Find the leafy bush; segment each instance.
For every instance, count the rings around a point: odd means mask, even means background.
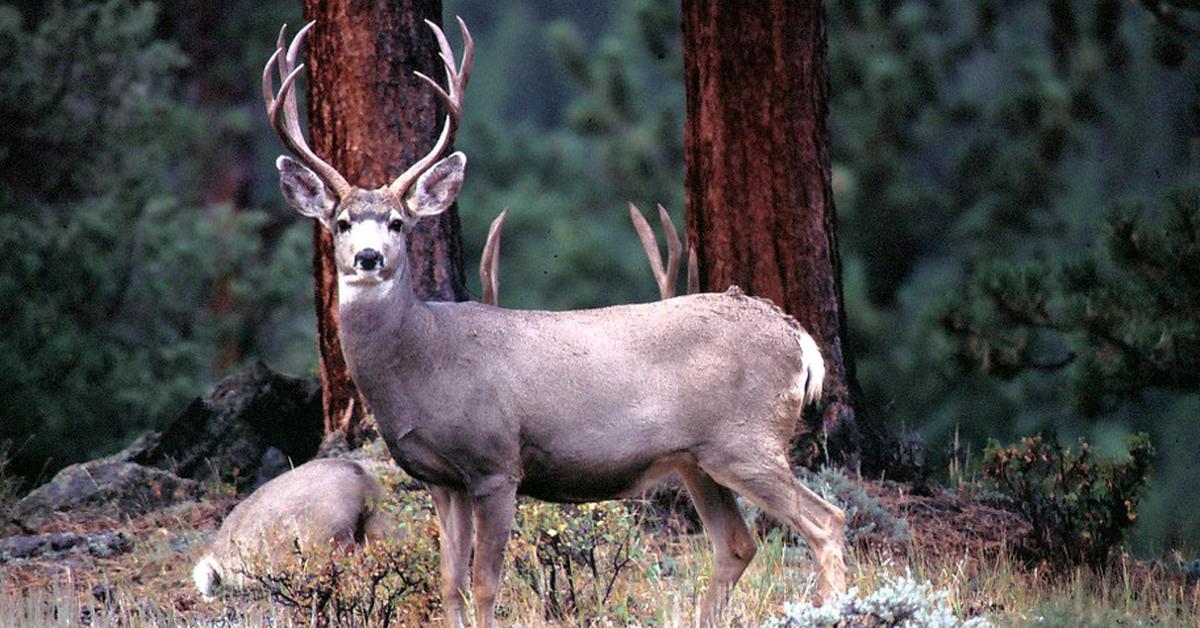
[[[1080,438],[1078,451],[1062,447],[1054,436],[1039,435],[1023,438],[1019,444],[1003,448],[993,441],[985,451],[983,469],[986,476],[1015,501],[1016,507],[1028,517],[1033,527],[1033,546],[1026,548],[1030,558],[1065,565],[1086,564],[1099,567],[1107,560],[1112,550],[1120,545],[1137,518],[1136,509],[1145,484],[1153,453],[1148,437],[1141,434],[1127,439],[1128,456],[1123,459],[1096,460],[1087,442]]]
[[[935,590],[929,582],[919,583],[908,577],[892,577],[885,579],[883,586],[860,598],[857,587],[851,587],[845,594],[828,604],[818,607],[806,602],[785,604],[785,615],[766,621],[763,628],[818,628],[823,627],[852,628],[896,627],[901,628],[931,628],[980,627],[990,625],[984,617],[961,620],[947,604],[948,593]]]
[[[564,619],[578,616],[582,610],[589,615],[595,612],[619,611],[624,605],[610,603],[610,598],[623,571],[645,555],[640,518],[623,502],[612,501],[571,506],[527,501],[519,506],[516,519],[516,537],[510,548],[514,573],[541,599],[547,618]]]
[[[438,601],[439,564],[436,520],[428,494],[423,491],[392,491],[397,498],[384,503],[381,508],[393,514],[397,524],[396,532],[351,551],[344,548],[324,547],[304,552],[297,550],[283,563],[266,568],[249,564],[247,571],[248,581],[278,604],[291,610],[298,624],[363,626],[414,625],[426,623]]]

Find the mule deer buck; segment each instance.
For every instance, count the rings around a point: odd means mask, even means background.
[[[434,148],[391,183],[375,190],[356,187],[310,150],[300,129],[295,92],[297,54],[310,22],[285,49],[283,38],[264,70],[263,87],[268,117],[298,161],[285,156],[277,160],[284,197],[297,212],[317,220],[334,236],[342,349],[350,374],[373,411],[393,458],[407,473],[429,485],[440,525],[442,586],[447,623],[466,626],[465,593],[474,539],[473,580],[476,626],[490,626],[517,494],[553,501],[586,502],[637,494],[673,471],[682,477],[706,528],[715,553],[713,579],[701,602],[700,623],[716,623],[729,593],[756,551],[733,495],[736,491],[803,534],[819,563],[818,592],[825,597],[844,590],[843,513],[797,482],[787,460],[788,441],[800,422],[803,406],[819,399],[825,367],[814,339],[772,303],[732,289],[723,294],[698,294],[651,303],[562,312],[508,310],[477,303],[426,303],[414,296],[405,239],[416,221],[447,210],[462,187],[466,158],[460,151],[446,155],[458,123],[474,50],[470,35],[460,18],[465,50],[459,66],[443,32],[433,24],[447,75],[447,88],[420,74],[447,106],[448,114]],[[275,93],[272,72],[278,71],[282,84]]]
[[[194,584],[207,599],[213,597],[220,588],[239,588],[243,586],[248,567],[278,565],[298,548],[302,552],[317,545],[331,543],[350,547],[380,538],[396,528],[390,516],[376,508],[386,494],[378,479],[355,462],[336,459],[319,459],[308,462],[269,481],[236,506],[225,519],[208,551],[195,566],[192,574]]]
[[[299,545],[302,551],[316,543],[330,542],[350,546],[375,540],[395,529],[390,517],[376,509],[384,495],[383,487],[374,475],[357,463],[344,460],[321,459],[311,461],[272,479],[235,507],[224,521],[209,549],[193,569],[193,582],[206,599],[214,596],[220,588],[242,588],[249,563],[278,564]],[[484,304],[497,305],[499,248],[507,208],[492,222],[479,264]]]

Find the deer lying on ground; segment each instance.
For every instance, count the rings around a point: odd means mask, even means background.
[[[714,575],[700,605],[700,623],[716,623],[731,589],[755,554],[755,543],[734,500],[734,490],[802,533],[820,566],[818,592],[824,597],[844,590],[843,513],[797,482],[787,462],[788,441],[800,422],[803,406],[819,399],[825,368],[815,340],[771,302],[731,289],[723,294],[696,294],[652,303],[563,312],[509,310],[478,303],[426,303],[414,296],[405,239],[417,220],[448,210],[461,188],[467,158],[460,152],[447,153],[458,124],[473,53],[470,35],[460,19],[464,56],[458,68],[446,37],[432,22],[447,74],[448,88],[421,74],[449,110],[435,147],[390,184],[376,189],[357,188],[310,150],[300,129],[295,90],[297,54],[310,22],[285,50],[282,41],[263,72],[263,89],[268,115],[283,141],[299,160],[280,156],[281,187],[289,205],[331,231],[337,270],[341,343],[350,374],[367,401],[396,463],[430,489],[440,525],[443,600],[449,625],[466,626],[465,593],[474,539],[473,586],[477,627],[495,625],[494,606],[517,494],[559,502],[587,502],[638,494],[673,471],[687,485],[714,549]],[[271,82],[274,69],[283,81],[277,95]]]
[[[298,548],[301,552],[318,545],[333,544],[350,547],[377,539],[396,528],[389,515],[376,508],[386,494],[378,479],[355,462],[336,459],[319,459],[308,462],[269,481],[236,506],[225,519],[208,551],[195,566],[192,573],[194,584],[206,598],[212,598],[221,587],[240,588],[244,585],[247,567],[267,567],[280,564]]]

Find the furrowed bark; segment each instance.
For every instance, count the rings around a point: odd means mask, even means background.
[[[687,197],[687,233],[698,252],[701,288],[719,292],[732,284],[776,302],[816,337],[826,358],[825,409],[821,427],[832,459],[857,465],[861,441],[853,400],[853,365],[844,348],[845,328],[828,147],[827,106],[829,89],[824,8],[820,2],[787,0],[736,3],[720,0],[683,0],[683,22],[687,122],[685,132],[685,182]]]
[[[307,42],[308,110],[309,129],[313,150],[346,177],[351,184],[368,189],[385,185],[434,146],[446,112],[430,88],[413,75],[415,70],[440,79],[444,76],[434,37],[424,19],[441,25],[441,0],[380,0],[348,2],[343,0],[304,0],[305,20],[318,20]],[[330,234],[314,224],[314,270],[320,364],[324,401],[326,433],[340,429],[354,440],[366,408],[348,373],[339,341],[337,282]],[[407,239],[415,292],[423,299],[457,301],[467,299],[457,208],[453,208],[438,217],[422,220]]]

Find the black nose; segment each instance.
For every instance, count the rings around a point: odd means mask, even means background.
[[[382,265],[383,259],[382,254],[375,250],[367,248],[357,253],[354,258],[355,266],[360,269],[366,271],[370,271],[375,270],[377,266]]]

